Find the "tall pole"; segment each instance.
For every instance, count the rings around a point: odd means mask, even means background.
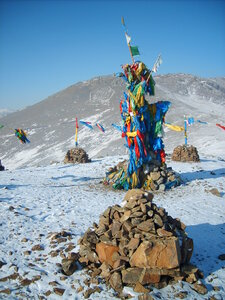
[[[127,43],[131,57],[133,64],[135,63],[132,53],[130,43],[130,41],[128,41],[128,37],[130,40],[130,37],[128,35],[128,31],[125,24],[124,18],[122,17],[121,19],[123,27],[124,26],[126,41],[127,39]]]
[[[76,148],[78,145],[78,130],[79,126],[78,128],[78,122],[76,117],[76,125],[75,138],[75,144]]]
[[[185,145],[187,145],[187,121],[185,115],[184,116],[184,133],[185,141]]]

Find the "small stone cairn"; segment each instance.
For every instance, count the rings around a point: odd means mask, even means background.
[[[181,145],[174,148],[172,156],[172,160],[174,161],[187,162],[198,162],[200,161],[198,153],[197,148],[191,145]]]
[[[179,280],[183,280],[193,284],[204,275],[194,266],[189,263],[193,250],[193,240],[186,235],[185,226],[179,219],[175,219],[168,215],[164,208],[158,207],[152,202],[153,194],[134,189],[128,191],[124,199],[125,204],[123,207],[116,205],[107,208],[105,212],[100,216],[99,224],[94,223],[92,228],[88,228],[84,235],[79,241],[80,246],[78,262],[88,269],[91,277],[95,277],[99,276],[105,283],[109,285],[120,295],[124,286],[132,286],[136,292],[149,292],[149,287],[153,286],[160,288]]]
[[[87,163],[91,161],[88,157],[88,154],[81,148],[73,148],[69,150],[68,150],[65,157],[64,161],[65,165],[67,163]]]

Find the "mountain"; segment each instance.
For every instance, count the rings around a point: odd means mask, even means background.
[[[102,124],[106,131],[104,135],[95,125],[93,131],[82,125],[79,126],[78,138],[79,146],[85,149],[91,158],[112,155],[121,155],[125,154],[124,140],[120,137],[120,133],[111,126],[112,123],[121,124],[119,108],[119,103],[125,89],[125,84],[122,79],[112,76],[91,78],[91,80],[77,83],[59,92],[36,104],[1,118],[1,123],[6,126],[0,131],[0,158],[5,166],[10,169],[26,166],[46,165],[53,161],[62,161],[68,149],[74,146],[75,124],[75,116],[80,120],[91,121],[94,125],[97,121]],[[166,121],[179,125],[183,125],[184,114],[209,123],[206,125],[197,123],[188,129],[188,142],[198,148],[200,154],[224,157],[225,141],[224,143],[225,132],[216,126],[216,123],[224,124],[225,104],[225,78],[215,78],[207,79],[185,74],[168,74],[154,77],[156,84],[156,96],[146,98],[152,103],[161,100],[171,100],[171,107],[166,116]],[[164,140],[166,153],[171,153],[174,147],[184,142],[183,133],[169,131],[166,127]],[[21,144],[15,137],[11,128],[21,128],[26,130],[31,143],[26,145]]]
[[[13,110],[4,108],[0,108],[0,118],[1,118],[15,111]]]

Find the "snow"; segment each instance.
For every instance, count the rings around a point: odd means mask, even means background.
[[[127,157],[113,156],[94,160],[90,163],[86,164],[68,165],[58,164],[42,167],[30,167],[1,172],[0,193],[0,209],[1,213],[0,224],[0,261],[7,263],[0,268],[0,291],[7,288],[11,290],[11,295],[0,293],[0,299],[37,299],[49,290],[53,292],[47,299],[84,299],[83,292],[79,293],[75,290],[81,285],[88,289],[83,282],[87,277],[83,269],[68,277],[63,276],[57,265],[62,259],[59,255],[51,258],[50,251],[55,250],[63,250],[72,242],[75,246],[74,251],[78,250],[77,241],[93,222],[98,222],[100,214],[110,205],[121,204],[125,193],[124,191],[112,191],[104,188],[100,182],[104,176],[107,169]],[[188,234],[194,241],[194,252],[191,260],[204,274],[203,283],[208,287],[208,294],[203,296],[195,292],[188,283],[181,282],[160,290],[154,289],[150,294],[155,299],[174,299],[177,292],[184,291],[188,292],[187,299],[208,299],[213,296],[217,299],[225,299],[225,273],[223,261],[219,260],[218,256],[225,253],[225,161],[215,157],[201,155],[201,163],[176,163],[168,160],[168,165],[180,174],[185,183],[179,187],[163,193],[155,195],[154,202],[159,206],[163,206],[171,216],[180,218],[187,226],[186,230]],[[53,249],[50,238],[51,234],[62,231],[72,232],[72,240],[58,244]],[[92,294],[91,299],[117,299],[112,289],[108,289],[104,284],[100,284],[101,292]],[[64,288],[65,292],[62,297],[55,294],[49,282],[57,281],[57,287]],[[20,279],[31,279],[40,274],[41,279],[27,286],[20,286]],[[16,266],[21,277],[1,282],[1,278],[16,273]],[[216,188],[221,192],[221,197],[216,196],[209,192],[211,188]],[[45,247],[43,251],[31,251],[33,246],[39,244]],[[124,290],[132,294],[135,300],[139,295],[133,292],[129,287]],[[33,155],[37,153],[23,152],[23,155]],[[30,251],[30,255],[25,255],[24,251]],[[213,286],[218,286],[218,290],[214,291]],[[27,238],[28,242],[22,242],[23,238]]]

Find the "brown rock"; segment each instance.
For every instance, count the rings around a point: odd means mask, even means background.
[[[155,229],[154,222],[150,219],[148,220],[143,222],[139,224],[138,224],[137,228],[140,230],[148,232],[149,231],[154,231]]]
[[[151,172],[150,175],[153,181],[157,181],[160,177],[161,176],[160,172]]]
[[[124,213],[122,217],[120,219],[121,224],[122,223],[129,219],[131,214],[131,211],[130,210],[126,210],[125,212],[124,210]]]
[[[34,251],[40,251],[44,250],[44,246],[40,244],[36,244],[38,245],[34,245],[31,250]]]
[[[112,224],[111,230],[112,232],[112,236],[115,236],[119,231],[121,227],[121,223],[120,222],[115,220]]]
[[[157,235],[161,237],[169,237],[173,235],[172,232],[170,232],[162,228],[158,228],[157,231]]]
[[[10,295],[11,294],[11,290],[7,288],[7,289],[0,290],[0,293],[6,294]]]
[[[217,190],[219,189],[214,188],[212,189],[210,189],[209,192],[218,197],[221,197],[221,193]]]
[[[101,271],[101,276],[104,278],[108,278],[110,275],[111,268],[109,264],[105,262],[103,262],[101,266],[99,268]]]
[[[138,282],[137,282],[134,288],[134,291],[138,293],[146,293],[150,292],[150,290],[145,288],[145,287]]]
[[[45,292],[44,295],[48,297],[49,296],[50,296],[52,292],[49,290]]]
[[[76,260],[64,258],[62,261],[62,269],[65,275],[69,276],[73,274],[77,269],[77,265]]]
[[[109,282],[113,289],[117,291],[121,291],[123,287],[121,279],[121,276],[119,272],[114,272],[111,276]]]
[[[131,238],[128,244],[127,243],[127,248],[133,250],[135,250],[138,246],[140,242],[140,239],[138,238]]]
[[[126,269],[121,271],[122,275],[122,281],[123,283],[132,284],[136,284],[136,283],[141,281],[143,270],[142,268],[128,268]]]
[[[180,292],[174,295],[176,298],[185,299],[187,297],[188,293],[189,292],[183,291]]]
[[[149,294],[146,293],[138,296],[138,300],[154,300],[154,298]]]
[[[196,292],[200,294],[205,295],[208,291],[205,285],[201,283],[202,284],[195,283],[195,284],[190,287],[196,291]]]
[[[31,284],[32,282],[32,280],[25,278],[26,279],[22,279],[20,282],[21,285],[23,286],[27,286]]]
[[[177,238],[168,238],[162,241],[157,239],[154,243],[146,241],[142,242],[138,248],[132,256],[130,260],[130,265],[133,267],[148,267],[153,268],[155,267],[169,269],[178,267],[180,264],[181,257],[179,245],[179,242]]]
[[[135,200],[137,200],[143,198],[144,194],[144,191],[139,189],[130,189],[132,190],[128,190],[124,198],[124,201],[127,201],[131,199],[131,198]]]
[[[60,295],[58,296],[62,296],[64,294],[65,290],[66,289],[58,288],[54,288],[53,290],[55,294]]]

